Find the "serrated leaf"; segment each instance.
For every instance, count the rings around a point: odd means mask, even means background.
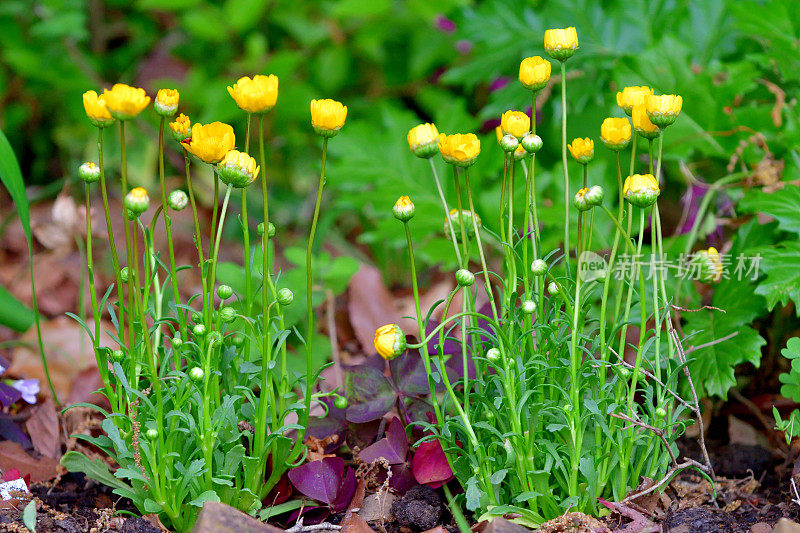
[[[749,190],[739,203],[739,209],[744,212],[753,213],[763,213],[777,220],[780,228],[785,231],[800,233],[800,187],[793,185],[788,185],[774,192],[765,192],[761,190]]]
[[[767,309],[772,310],[777,303],[785,306],[790,302],[800,302],[800,242],[788,242],[777,247],[757,250],[761,257],[761,270],[766,275],[755,290],[756,294],[764,296],[767,301]],[[795,306],[799,317],[800,315],[800,306]]]

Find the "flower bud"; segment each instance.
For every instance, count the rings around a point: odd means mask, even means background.
[[[468,240],[471,240],[474,236],[473,218],[479,230],[482,226],[481,216],[475,215],[469,210],[462,210],[460,216],[457,209],[453,208],[448,214],[448,219],[445,220],[443,227],[446,238],[450,239],[452,238],[449,231],[449,224],[452,224],[453,232],[455,235],[456,241],[460,243],[462,238],[461,229],[462,221],[464,226],[464,232]]]
[[[587,164],[594,158],[594,144],[592,139],[588,138],[579,138],[573,139],[572,143],[567,146],[571,154],[576,161],[581,164]]]
[[[169,127],[173,137],[179,143],[190,137],[191,121],[185,114],[181,113],[174,121],[169,123]]]
[[[272,238],[274,237],[276,233],[276,229],[273,223],[270,222],[268,227],[269,229],[268,237]],[[258,224],[257,228],[257,232],[258,236],[263,237],[264,233],[264,223],[262,222]]]
[[[525,113],[518,111],[509,110],[502,114],[501,119],[501,126],[502,132],[506,135],[511,135],[519,141],[526,135],[529,133],[531,124],[530,121],[530,117]]]
[[[637,134],[644,138],[651,140],[657,138],[660,133],[660,130],[658,126],[651,122],[647,114],[645,106],[643,105],[636,105],[633,107],[632,116],[633,127]]]
[[[146,94],[144,89],[132,87],[124,84],[114,84],[110,90],[105,89],[102,97],[111,116],[119,120],[129,120],[136,116],[149,104],[151,99]]]
[[[440,134],[438,147],[443,159],[447,162],[456,166],[467,167],[471,166],[476,160],[480,152],[480,141],[476,135],[472,133],[466,134],[456,134],[450,135]]]
[[[558,295],[560,291],[559,287],[557,283],[553,281],[551,281],[548,285],[548,290],[549,294],[553,296]]]
[[[475,280],[475,277],[473,273],[466,269],[459,269],[455,275],[456,280],[459,286],[463,287],[467,287],[472,286]]]
[[[187,194],[182,190],[172,190],[168,196],[167,200],[168,206],[172,209],[176,211],[180,211],[184,209],[187,205],[189,200]]]
[[[666,418],[667,414],[667,410],[662,407],[658,407],[655,411],[655,416],[661,419],[662,419]]]
[[[430,158],[439,152],[438,145],[439,133],[435,125],[430,123],[425,123],[414,127],[408,133],[407,138],[410,149],[415,156],[422,158]]]
[[[219,313],[219,317],[222,322],[227,324],[232,322],[236,319],[237,315],[236,311],[232,306],[227,306],[220,309]]]
[[[621,377],[626,380],[630,378],[632,373],[630,369],[626,367],[622,367],[619,371]]]
[[[256,163],[255,159],[246,153],[235,150],[231,150],[226,153],[224,157],[217,166],[219,178],[222,182],[236,188],[242,188],[246,187],[255,181],[260,171],[260,167]]]
[[[628,116],[632,115],[633,108],[637,105],[643,105],[647,96],[653,94],[653,89],[646,86],[631,86],[629,87],[625,87],[622,92],[617,92],[616,97],[617,104]]]
[[[531,270],[534,275],[539,276],[543,276],[547,273],[548,267],[547,262],[541,259],[535,259],[531,264]]]
[[[386,360],[391,360],[402,354],[406,350],[407,344],[406,338],[403,332],[397,324],[389,324],[380,327],[376,330],[374,342],[374,346],[377,352]]]
[[[505,134],[501,139],[499,144],[501,148],[504,152],[509,153],[514,152],[518,147],[520,143],[517,138],[510,134]]]
[[[329,99],[315,100],[311,101],[310,107],[312,127],[317,134],[327,138],[336,136],[345,123],[348,108],[337,101]]]
[[[626,178],[623,188],[623,195],[630,203],[641,208],[645,208],[655,203],[660,193],[660,189],[658,184],[652,174],[646,174],[644,175],[636,174]]]
[[[698,280],[704,283],[715,283],[721,280],[724,272],[724,267],[719,253],[716,248],[711,247],[706,250],[701,250],[693,254],[689,263]]]
[[[528,153],[521,144],[520,144],[514,152],[513,154],[514,158],[515,161],[519,161],[523,159],[527,156],[528,156]]]
[[[292,291],[288,288],[283,288],[278,290],[276,299],[279,304],[283,307],[291,305],[293,301],[294,296]]]
[[[222,300],[225,300],[229,298],[233,295],[233,289],[228,285],[223,284],[218,286],[216,292],[217,296]]]
[[[98,95],[96,91],[90,90],[83,93],[83,103],[86,114],[92,124],[99,128],[103,128],[113,124],[114,120],[106,106],[104,95]]]
[[[223,340],[222,335],[219,331],[211,331],[208,335],[207,339],[210,345],[212,345],[212,346],[221,344]]]
[[[81,180],[88,184],[96,182],[100,179],[100,167],[93,162],[86,162],[80,165],[78,173]]]
[[[524,59],[521,63],[519,69],[519,80],[525,88],[535,92],[544,88],[547,84],[551,75],[551,66],[550,62],[538,56],[532,56]]]
[[[346,397],[340,395],[336,395],[334,401],[334,406],[338,409],[346,409],[349,403]]]
[[[589,206],[599,206],[602,204],[604,197],[604,191],[601,186],[597,185],[592,185],[585,194],[585,199]]]
[[[244,343],[245,339],[244,335],[240,333],[237,333],[232,336],[231,341],[232,345],[236,347],[241,347]]]
[[[564,62],[574,54],[579,45],[576,29],[571,27],[560,29],[549,29],[545,31],[544,38],[544,46],[545,50],[551,58]]]
[[[412,219],[415,213],[415,206],[408,196],[401,196],[396,202],[393,207],[393,213],[395,218],[403,222],[407,222]]]
[[[631,141],[632,135],[631,125],[627,118],[616,118],[610,117],[605,119],[601,125],[601,140],[608,148],[615,151],[619,151],[627,147]]]
[[[192,381],[199,382],[204,379],[204,372],[202,368],[198,367],[193,367],[189,372],[189,377]]]
[[[529,314],[533,314],[536,310],[537,306],[535,302],[535,301],[529,299],[523,301],[521,306],[524,313]]]
[[[536,153],[542,148],[543,144],[542,139],[538,135],[534,134],[528,134],[522,138],[521,144],[526,151],[532,154]]]
[[[127,267],[123,267],[120,271],[120,278],[121,282],[126,284],[129,282],[130,278],[130,271],[128,267],[126,266]]]
[[[192,321],[197,324],[201,323],[203,319],[202,318],[201,314],[197,312],[193,312],[191,316]]]
[[[491,347],[486,353],[486,357],[489,361],[493,362],[497,362],[501,359],[501,354],[500,350],[494,347]]]
[[[206,329],[204,325],[202,324],[197,324],[193,327],[192,331],[193,333],[196,337],[200,338],[204,337],[206,333]]]
[[[183,343],[182,339],[178,336],[176,335],[171,339],[171,343],[172,347],[176,350],[181,348]]]
[[[172,117],[177,111],[179,100],[179,92],[174,89],[159,89],[154,102],[154,108],[157,114],[163,117]]]
[[[126,210],[129,219],[134,220],[148,209],[149,205],[149,197],[146,190],[141,187],[136,187],[127,193],[124,199],[123,204]]]
[[[147,429],[145,433],[145,437],[149,440],[154,440],[158,438],[159,434],[158,430],[154,428],[149,428],[151,429]]]
[[[585,196],[589,189],[587,188],[581,188],[575,195],[573,200],[573,204],[577,209],[578,211],[583,212],[588,211],[592,207],[586,200]]]
[[[117,350],[113,350],[110,355],[112,361],[119,363],[123,361],[125,357],[125,353],[122,350],[118,349]]]
[[[645,99],[645,104],[646,112],[650,121],[655,125],[661,128],[664,128],[674,123],[682,108],[682,97],[678,95],[648,95]]]

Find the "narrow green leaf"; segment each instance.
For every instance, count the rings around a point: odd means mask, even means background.
[[[32,499],[27,505],[24,510],[22,515],[23,523],[32,533],[36,533],[37,513],[36,501]]]

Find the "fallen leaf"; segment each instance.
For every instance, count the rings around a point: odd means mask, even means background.
[[[2,441],[0,444],[0,470],[4,471],[14,468],[18,470],[23,475],[30,475],[31,482],[35,483],[49,480],[55,478],[57,474],[58,463],[55,459],[48,457],[43,457],[36,459],[24,451],[20,445],[14,442],[8,441]]]
[[[32,442],[34,450],[45,456],[58,459],[61,455],[60,444],[59,422],[53,401],[48,397],[44,402],[34,408],[26,423],[26,428]]]
[[[397,322],[398,318],[392,296],[384,284],[380,271],[376,268],[362,263],[360,267],[351,279],[348,288],[348,313],[355,336],[366,353],[374,353],[373,343],[376,329],[384,324]]]
[[[341,533],[374,533],[374,531],[360,515],[356,513],[349,513],[342,522],[341,525]]]

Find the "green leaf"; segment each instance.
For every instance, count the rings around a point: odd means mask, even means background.
[[[777,220],[780,229],[798,234],[800,234],[800,187],[793,185],[787,185],[782,189],[769,193],[759,189],[755,189],[748,191],[739,204],[739,209],[744,212],[751,213],[763,213]]]
[[[69,451],[61,459],[60,464],[71,472],[79,472],[83,473],[90,478],[112,488],[132,490],[132,488],[126,483],[113,475],[105,464],[100,459],[90,459],[76,451]]]
[[[765,297],[767,301],[767,308],[771,311],[778,302],[784,306],[791,302],[800,302],[800,242],[788,242],[771,248],[757,250],[761,257],[761,269],[765,275],[756,288],[755,293]],[[795,306],[798,316],[800,316],[800,306]]]
[[[27,505],[24,510],[22,514],[22,519],[24,524],[32,533],[36,533],[37,513],[36,501],[32,499]]]
[[[781,388],[781,395],[795,401],[800,401],[800,338],[794,337],[788,340],[786,348],[780,350],[783,356],[791,361],[791,367],[789,372],[780,374],[779,379],[783,385]]]
[[[215,502],[220,502],[220,498],[214,490],[207,490],[199,495],[198,497],[188,503],[190,505],[198,507],[202,507],[204,503],[208,501]]]
[[[29,329],[34,320],[34,315],[32,311],[13,296],[4,288],[0,285],[0,325],[8,327],[18,332],[23,332]]]

